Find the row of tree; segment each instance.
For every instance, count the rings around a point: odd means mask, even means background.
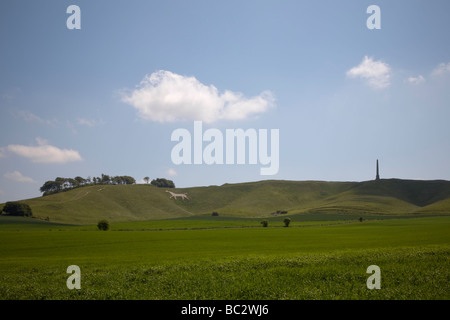
[[[101,177],[93,177],[83,178],[79,176],[72,178],[68,178],[58,177],[54,180],[46,181],[40,189],[44,196],[45,195],[51,194],[72,189],[84,186],[91,185],[96,185],[98,184],[103,185],[110,184],[114,185],[125,184],[132,184],[136,183],[135,178],[128,176],[110,176],[102,173]]]
[[[72,178],[68,178],[58,177],[54,180],[46,181],[40,188],[40,192],[42,192],[43,196],[60,192],[69,190],[80,187],[94,185],[122,185],[126,184],[128,185],[137,183],[133,177],[129,176],[113,176],[102,174],[101,177],[87,177],[86,179],[79,176]],[[158,187],[167,188],[175,188],[173,181],[162,178],[158,178],[151,181],[151,184]],[[144,180],[148,184],[150,179],[149,177],[145,177]]]
[[[289,227],[290,221],[291,223],[291,219],[289,218],[285,218],[283,221],[285,225],[285,227]],[[262,226],[264,227],[268,227],[269,222],[268,220],[264,220],[262,221],[261,222]]]

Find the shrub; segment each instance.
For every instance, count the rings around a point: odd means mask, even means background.
[[[268,227],[268,221],[266,220],[262,220],[264,221],[261,221],[262,226],[264,227]]]
[[[97,226],[99,230],[105,231],[109,230],[109,222],[106,220],[102,220],[98,222]]]
[[[219,216],[219,213],[214,211],[213,213],[212,211],[212,216]]]
[[[150,184],[160,188],[175,188],[175,185],[173,181],[172,180],[168,180],[164,178],[156,178],[158,179],[153,179]]]
[[[277,216],[281,214],[286,214],[289,212],[285,210],[278,210],[275,212],[271,213],[272,215]]]
[[[289,218],[285,218],[283,221],[285,225],[285,227],[288,227],[291,221],[291,219]]]
[[[32,217],[32,211],[29,205],[25,204],[26,203],[14,202],[7,202],[2,209],[5,215],[17,216]]]

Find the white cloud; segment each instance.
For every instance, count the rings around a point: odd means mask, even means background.
[[[173,177],[177,175],[177,173],[174,169],[170,168],[167,172],[167,174],[171,177]]]
[[[0,147],[0,158],[2,158],[6,157],[6,149],[4,147]]]
[[[78,118],[77,121],[78,124],[90,127],[94,127],[100,125],[104,123],[102,120],[87,119],[83,118]]]
[[[49,143],[50,142],[46,139],[38,137],[36,137],[36,142],[37,140],[38,145],[48,145]]]
[[[447,73],[450,73],[450,62],[446,63],[440,63],[437,68],[435,68],[432,72],[432,76],[438,76],[443,75]]]
[[[143,179],[136,180],[136,184],[146,184],[145,180],[142,178]]]
[[[375,61],[371,58],[365,56],[362,62],[357,66],[347,71],[346,76],[353,78],[361,78],[365,79],[370,87],[374,89],[382,89],[388,87],[390,84],[389,80],[391,75],[391,71],[390,67],[386,63],[379,61]]]
[[[409,77],[407,80],[407,82],[411,84],[416,84],[414,85],[422,83],[426,80],[425,79],[422,75],[420,75],[416,77]]]
[[[60,149],[54,146],[49,145],[48,141],[40,138],[36,138],[38,146],[11,145],[6,148],[11,152],[29,159],[33,162],[40,163],[64,163],[76,161],[81,161],[82,159],[78,152],[74,150],[70,149]]]
[[[131,105],[138,110],[139,116],[145,119],[160,122],[171,122],[189,120],[201,120],[208,123],[223,119],[234,120],[242,120],[265,112],[274,106],[274,98],[271,92],[265,91],[256,97],[247,98],[241,93],[227,90],[221,94],[214,85],[207,86],[198,81],[195,77],[182,76],[168,71],[160,70],[144,77],[137,89],[128,94],[122,95],[122,101]]]
[[[36,115],[29,111],[26,111],[22,110],[18,112],[18,116],[27,122],[35,122],[48,125],[53,125],[57,123],[59,121],[55,119],[47,120],[49,119],[44,119]]]
[[[16,171],[9,173],[5,173],[4,176],[5,178],[18,182],[35,183],[37,182],[33,179],[29,177],[27,177],[23,175],[18,171]]]

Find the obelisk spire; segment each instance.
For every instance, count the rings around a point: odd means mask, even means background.
[[[378,160],[377,158],[376,167],[376,180],[380,180],[379,173],[379,167]]]

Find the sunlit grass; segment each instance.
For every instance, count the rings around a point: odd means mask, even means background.
[[[0,231],[0,299],[293,299],[449,299],[449,258],[450,248],[449,235],[450,217],[430,218],[385,220],[317,227],[279,228],[248,228],[152,231],[90,231],[70,230]],[[371,264],[379,265],[382,273],[382,290],[368,290],[366,268]],[[69,290],[66,286],[67,277],[66,268],[73,263],[81,268],[82,290]]]

